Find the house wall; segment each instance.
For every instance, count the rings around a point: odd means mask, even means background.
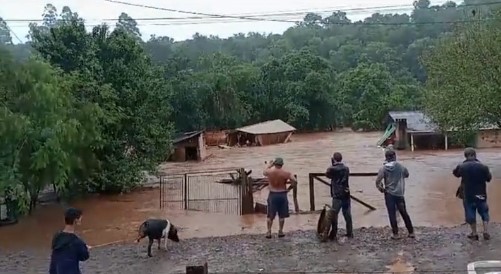
[[[395,145],[394,143],[395,148],[400,149],[405,149],[410,146],[409,145],[407,135],[407,125],[406,120],[397,120],[396,122],[395,141]]]
[[[172,161],[180,162],[185,161],[186,157],[185,148],[184,146],[179,146],[174,148],[174,152],[171,158]]]
[[[204,134],[200,134],[198,137],[198,160],[201,161],[205,160],[207,157],[206,143]]]
[[[208,131],[204,133],[205,143],[208,146],[215,146],[222,145],[227,143],[227,135],[225,131]]]
[[[207,157],[207,153],[206,149],[205,144],[204,134],[200,134],[200,135],[192,137],[192,138],[185,140],[174,145],[174,152],[171,156],[170,158],[172,161],[181,162],[186,161],[186,152],[185,148],[188,147],[195,147],[197,148],[198,160],[203,160]]]
[[[408,139],[409,147],[410,149],[410,142],[411,135],[413,135],[414,143],[414,149],[417,150],[443,150],[445,147],[445,136],[442,134],[429,132],[431,133],[417,134],[409,133],[408,135]]]
[[[477,135],[476,142],[476,147],[479,148],[497,148],[501,147],[501,130],[499,129],[490,129],[486,130],[480,130]]]
[[[292,136],[292,132],[281,132],[283,133],[264,134],[260,135],[256,135],[256,142],[261,146],[269,145],[274,144],[283,143],[288,139],[291,134]]]

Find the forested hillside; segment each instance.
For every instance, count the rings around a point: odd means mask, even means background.
[[[35,201],[36,194],[47,185],[54,184],[61,194],[72,196],[77,192],[116,192],[128,190],[140,181],[143,170],[153,170],[158,163],[165,160],[173,132],[200,129],[226,129],[271,119],[281,119],[302,130],[324,130],[344,126],[366,130],[380,130],[388,110],[425,109],[441,126],[470,129],[484,122],[499,123],[501,35],[496,11],[501,2],[476,0],[458,4],[451,2],[433,7],[428,0],[418,0],[411,14],[374,14],[362,21],[351,22],[343,11],[337,11],[326,17],[311,13],[306,15],[303,21],[281,34],[266,35],[257,33],[241,34],[225,39],[194,34],[193,39],[175,42],[170,37],[141,37],[141,29],[136,21],[125,13],[119,15],[114,30],[105,24],[97,26],[89,33],[85,28],[85,20],[69,7],[56,7],[48,3],[43,12],[43,22],[30,24],[29,43],[14,45],[8,19],[0,20],[0,43],[6,47],[0,54],[0,94],[2,101],[0,116],[0,166],[2,170],[0,188],[7,189],[22,201]]]

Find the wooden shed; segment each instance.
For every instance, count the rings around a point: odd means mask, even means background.
[[[293,133],[296,129],[290,125],[286,123],[281,120],[277,119],[256,124],[236,129],[228,134],[228,145],[232,146],[237,145],[242,145],[240,146],[249,145],[262,146],[280,143],[285,143],[289,141]]]
[[[173,140],[174,150],[170,156],[170,160],[178,162],[187,161],[203,161],[207,156],[204,137],[204,131],[196,131],[192,132],[189,132],[178,134],[178,136]]]
[[[387,123],[388,127],[385,133],[378,143],[378,145],[390,139],[396,149],[409,149],[413,151],[417,148],[422,149],[430,149],[441,148],[448,149],[449,143],[447,135],[440,132],[437,125],[431,121],[431,119],[421,111],[392,111],[388,113]]]

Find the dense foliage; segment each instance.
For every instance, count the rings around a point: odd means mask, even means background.
[[[380,130],[388,110],[424,109],[444,128],[470,129],[486,123],[500,124],[498,79],[501,50],[500,25],[492,11],[501,5],[492,1],[470,0],[460,5],[453,2],[432,6],[428,0],[418,0],[411,14],[374,14],[362,21],[351,22],[341,10],[326,17],[308,13],[302,22],[280,34],[238,34],[226,39],[195,34],[192,39],[175,43],[171,38],[154,36],[144,42],[137,22],[127,14],[121,12],[113,31],[106,25],[95,26],[90,33],[86,31],[83,19],[66,7],[59,12],[50,3],[45,7],[42,24],[30,24],[29,43],[13,45],[7,22],[0,20],[0,43],[7,49],[0,52],[0,93],[3,99],[0,108],[0,168],[0,192],[9,188],[26,208],[33,206],[41,189],[53,184],[61,194],[70,196],[82,192],[117,192],[129,190],[142,180],[143,171],[152,170],[169,155],[172,132],[200,129],[226,129],[271,119],[281,119],[302,130],[324,130],[344,126],[365,130]]]

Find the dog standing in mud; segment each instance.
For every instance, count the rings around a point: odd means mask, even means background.
[[[148,256],[152,258],[151,250],[154,240],[158,240],[158,249],[160,249],[161,239],[164,238],[164,248],[167,249],[167,239],[171,240],[175,242],[180,242],[177,232],[177,228],[168,220],[164,219],[148,219],[139,226],[138,233],[138,237],[136,241],[138,244],[142,238],[148,237],[149,241],[147,251]]]

